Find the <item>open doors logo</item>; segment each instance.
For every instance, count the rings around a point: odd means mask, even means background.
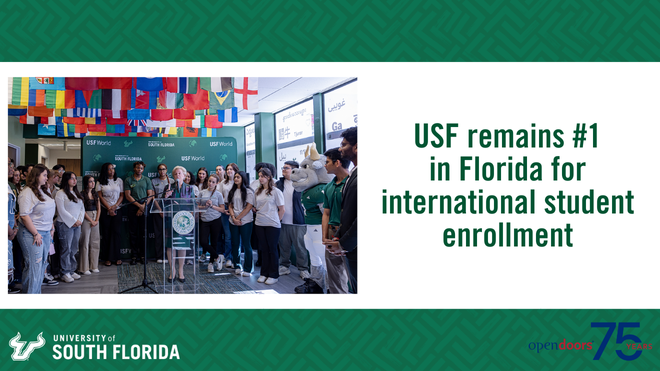
[[[12,338],[9,342],[9,344],[14,350],[11,356],[13,361],[25,361],[29,360],[30,356],[34,350],[38,349],[44,346],[46,343],[45,339],[42,336],[43,332],[38,335],[36,341],[32,341],[28,342],[26,347],[26,342],[20,340],[21,336],[19,331],[16,336]]]

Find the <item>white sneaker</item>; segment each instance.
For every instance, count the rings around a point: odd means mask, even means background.
[[[97,269],[92,269],[91,272],[94,273],[98,273],[101,272]]]
[[[225,267],[228,268],[234,268],[234,266],[231,260],[227,260],[225,264]]]
[[[61,276],[62,280],[67,283],[71,283],[75,281],[74,280],[70,274],[66,274]]]
[[[81,278],[81,276],[74,272],[70,274],[71,277],[76,280]]]
[[[234,273],[236,275],[241,275],[242,271],[242,269],[241,268],[237,268]]]
[[[82,274],[87,275],[91,275],[91,271],[87,270],[89,271],[86,271]]]
[[[265,282],[265,284],[270,285],[274,284],[278,282],[278,279],[276,278],[268,278]]]
[[[211,262],[209,265],[208,263],[207,272],[210,273],[214,273],[214,266]]]
[[[268,278],[264,276],[260,276],[257,280],[258,283],[264,283],[267,279]]]
[[[305,270],[304,270],[300,272],[300,277],[304,280],[310,278],[311,276],[309,272]]]
[[[222,270],[223,268],[224,261],[224,257],[223,255],[219,255],[219,257],[217,259],[216,264],[218,271]]]
[[[279,266],[279,275],[287,275],[291,273],[289,268],[285,266]]]
[[[241,274],[242,277],[250,277],[251,275],[251,273],[244,271]]]
[[[47,273],[45,273],[44,278],[46,278],[50,281],[54,280],[54,278],[51,274]]]
[[[162,259],[158,259],[157,262],[158,264],[162,264],[163,262],[163,260]]]

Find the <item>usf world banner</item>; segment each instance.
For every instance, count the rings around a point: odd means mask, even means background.
[[[273,370],[603,370],[607,369],[654,370],[660,362],[656,346],[659,317],[657,311],[631,310],[3,310],[5,324],[0,331],[5,346],[0,348],[0,370],[64,369],[73,371],[94,369],[111,370],[146,369],[206,370],[210,369]]]

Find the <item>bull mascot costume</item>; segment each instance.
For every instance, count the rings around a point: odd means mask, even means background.
[[[304,238],[306,248],[309,253],[311,265],[310,278],[306,279],[304,284],[295,288],[295,293],[326,293],[326,281],[325,248],[323,244],[322,225],[324,194],[325,185],[331,181],[333,177],[327,173],[325,166],[326,156],[318,153],[314,143],[305,150],[305,158],[300,164],[300,168],[292,170],[291,178],[294,189],[302,194],[302,204],[305,210],[305,222],[307,226],[307,231]]]

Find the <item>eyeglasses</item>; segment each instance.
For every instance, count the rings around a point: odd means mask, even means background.
[[[281,170],[292,170],[292,168],[290,167],[282,167]]]
[[[165,168],[159,168],[158,171],[167,171],[167,169]]]

